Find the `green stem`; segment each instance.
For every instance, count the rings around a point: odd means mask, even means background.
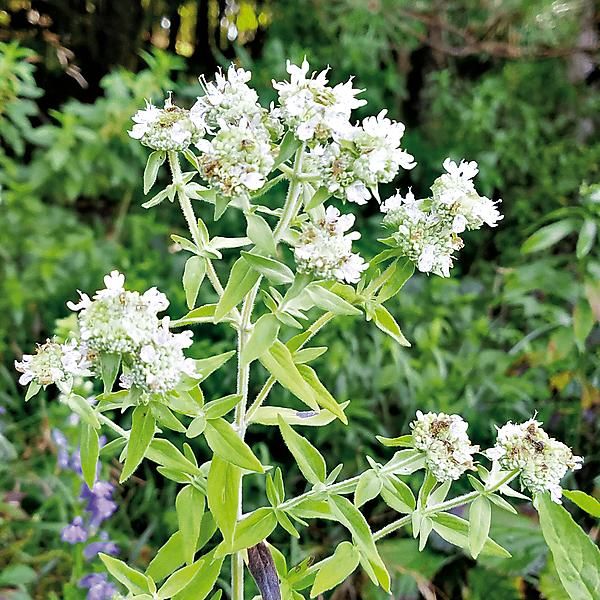
[[[304,151],[304,144],[296,151],[293,169],[290,179],[290,183],[287,194],[281,217],[274,231],[274,238],[276,243],[280,240],[285,233],[296,216],[300,207],[302,186],[301,185],[300,175],[302,167]]]
[[[120,436],[126,439],[130,438],[129,437],[129,432],[123,429],[103,414],[99,412],[96,412],[96,416],[100,422],[105,424]]]
[[[518,471],[516,470],[510,472],[503,478],[492,486],[485,489],[485,492],[473,491],[454,498],[426,508],[421,511],[424,516],[429,516],[441,512],[450,510],[454,508],[468,504],[481,495],[486,495],[497,491],[504,485],[509,483],[518,475]],[[395,521],[394,521],[373,534],[373,539],[377,541],[411,522],[411,515],[407,515]]]

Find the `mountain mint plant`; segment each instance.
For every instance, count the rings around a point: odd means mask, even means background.
[[[329,591],[360,567],[375,584],[390,592],[390,576],[376,542],[406,527],[423,549],[432,531],[473,555],[509,556],[508,551],[489,538],[492,508],[516,512],[506,498],[528,498],[509,484],[519,480],[540,512],[544,534],[554,552],[551,532],[557,517],[570,519],[560,504],[562,476],[582,465],[566,446],[550,438],[535,420],[499,428],[497,446],[484,452],[468,438],[467,424],[460,416],[418,412],[409,433],[396,438],[377,438],[392,454],[384,465],[368,457],[369,470],[339,481],[341,465],[331,470],[322,454],[301,434],[303,427],[322,427],[336,419],[346,424],[345,404],[338,403],[309,364],[327,350],[310,344],[315,335],[339,314],[365,318],[402,346],[410,346],[385,303],[399,292],[416,269],[448,278],[464,231],[496,226],[502,217],[495,202],[478,194],[474,182],[478,166],[473,162],[444,161],[445,172],[432,184],[430,197],[417,200],[410,190],[381,200],[378,187],[416,164],[402,144],[404,126],[387,118],[385,110],[356,124],[351,111],[365,104],[352,80],[331,87],[326,71],[311,75],[306,60],[299,67],[288,62],[289,81],[273,82],[279,101],[266,109],[249,85],[251,73],[233,66],[202,86],[205,92],[189,110],[176,106],[170,95],[160,109],[149,103],[134,115],[130,135],[152,150],[143,177],[145,193],[154,186],[160,167],[168,165],[172,182],[146,202],[147,209],[166,200],[178,203],[189,228],[189,237],[172,236],[188,257],[182,277],[189,312],[176,321],[162,315],[170,303],[155,287],[141,293],[127,289],[124,275],[115,271],[106,276],[103,289],[68,304],[78,323],[65,343],[49,340],[16,364],[29,401],[43,386],[58,385],[62,399],[81,419],[81,469],[88,489],[95,490],[100,429],[111,433],[110,447],[120,453],[122,483],[146,460],[157,465],[159,473],[181,485],[175,502],[179,527],[142,573],[105,552],[99,556],[130,599],[204,599],[211,594],[226,561],[230,561],[231,584],[223,589],[233,600],[245,599],[245,578],[252,576],[264,600],[295,600]],[[311,518],[335,520],[348,530],[348,539],[322,560],[291,565],[268,538],[278,526],[295,538]],[[308,485],[302,495],[287,497],[282,470],[261,462],[244,439],[248,428],[277,427]],[[353,214],[343,213],[345,204],[373,202],[382,211],[382,252],[366,260],[352,246],[359,237]],[[227,322],[237,333],[237,349],[198,360],[186,357],[194,332],[181,327]],[[237,385],[228,396],[210,400],[203,395],[203,381],[226,363],[237,365]],[[380,530],[372,530],[359,508],[378,497],[399,515]],[[207,222],[219,219],[227,209],[240,212],[246,228],[233,237],[212,237]],[[263,506],[248,513],[242,495],[243,478],[262,478],[266,492]],[[73,392],[74,378],[93,377],[104,383],[95,405]],[[198,457],[184,440],[204,436],[212,455]],[[218,302],[196,306],[201,285],[214,287]],[[278,385],[290,391],[298,402],[294,409],[278,406]],[[456,497],[450,494],[453,481],[466,478],[474,490]],[[261,390],[253,396],[249,386],[250,369],[265,377]],[[260,203],[266,190],[281,191],[276,209]],[[130,412],[132,426],[126,431],[110,416]],[[403,478],[422,470],[421,488],[413,490]],[[225,252],[237,254],[228,273],[218,266]],[[83,524],[75,521],[64,535],[75,543]],[[570,520],[573,538],[585,546],[586,535]],[[468,521],[452,513],[452,509],[470,505]],[[88,583],[113,590],[103,575]],[[175,433],[184,443],[170,442]]]

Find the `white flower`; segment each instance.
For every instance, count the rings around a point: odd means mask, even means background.
[[[447,172],[439,177],[432,186],[432,209],[449,219],[453,220],[455,233],[461,233],[466,229],[479,229],[484,223],[493,228],[503,218],[496,206],[499,201],[495,202],[484,196],[479,196],[472,181],[478,172],[477,162],[467,162],[463,161],[458,165],[448,158],[444,161],[443,165]]]
[[[141,295],[137,292],[128,291],[124,289],[125,277],[117,271],[113,272],[104,278],[105,288],[96,292],[92,301],[87,295],[80,293],[81,300],[78,304],[68,303],[70,309],[79,312],[78,320],[81,339],[92,354],[102,352],[116,353],[133,352],[152,337],[159,324],[157,313],[166,309],[169,303],[165,295],[153,288]]]
[[[221,122],[221,128],[211,141],[204,139],[197,145],[201,153],[198,159],[199,169],[201,174],[211,186],[215,188],[223,195],[231,198],[235,197],[246,196],[262,187],[274,164],[274,158],[267,130],[260,123],[252,124],[247,119],[242,119],[238,125],[232,125]]]
[[[169,96],[165,101],[163,109],[159,109],[147,101],[146,108],[135,113],[132,119],[135,124],[129,132],[130,137],[140,140],[143,144],[155,150],[172,151],[183,151],[191,144],[196,142],[204,135],[206,128],[203,118],[197,113],[193,114],[189,111],[175,106]]]
[[[508,423],[498,429],[496,445],[485,453],[490,460],[498,463],[502,469],[508,470],[519,469],[522,485],[533,493],[549,492],[553,501],[560,503],[562,492],[560,482],[569,469],[574,470],[581,468],[582,458],[574,455],[566,445],[548,436],[537,420],[531,419],[524,423],[518,424]]]
[[[128,389],[135,385],[145,395],[161,395],[174,390],[180,382],[183,375],[191,377],[197,377],[194,361],[183,354],[183,349],[189,347],[192,342],[192,331],[186,331],[176,334],[171,333],[169,329],[169,320],[166,316],[150,338],[140,349],[139,352],[130,358],[128,368],[120,377],[121,386]]]
[[[368,266],[360,255],[352,253],[352,241],[360,237],[359,232],[346,233],[354,223],[354,215],[341,215],[337,208],[330,206],[326,209],[325,218],[317,222],[310,222],[303,224],[299,239],[294,249],[294,253],[299,272],[314,273],[317,277],[325,279],[335,279],[352,283],[356,283],[360,280],[361,274]]]
[[[424,414],[420,411],[416,412],[417,419],[411,423],[412,437],[414,446],[425,453],[426,466],[437,480],[441,482],[458,479],[467,470],[474,469],[473,459],[472,455],[479,451],[479,447],[472,445],[466,432],[469,425],[458,415],[448,415],[444,413],[430,413]]]
[[[344,132],[350,127],[349,119],[352,110],[367,103],[354,97],[363,90],[352,88],[352,79],[332,87],[328,86],[327,69],[318,74],[313,73],[308,79],[309,65],[305,58],[299,67],[287,61],[287,71],[290,75],[290,81],[278,82],[273,81],[273,86],[278,92],[280,108],[277,112],[287,126],[293,130],[298,138],[303,141],[319,140],[324,141]]]
[[[34,355],[23,355],[22,361],[15,361],[15,369],[23,374],[19,378],[20,385],[26,385],[33,381],[38,384],[44,386],[55,383],[59,383],[71,380],[75,376],[85,376],[90,375],[89,364],[84,354],[75,339],[63,344],[48,340],[43,344],[38,346]]]

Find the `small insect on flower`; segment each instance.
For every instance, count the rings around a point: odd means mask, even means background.
[[[298,241],[295,246],[294,253],[299,272],[312,273],[317,277],[324,279],[335,279],[352,283],[356,283],[360,280],[361,274],[368,266],[361,256],[352,252],[352,241],[360,238],[359,232],[345,233],[352,227],[355,219],[354,215],[341,215],[337,208],[330,206],[326,209],[325,218],[315,223],[311,221],[304,224]]]
[[[469,425],[458,415],[448,415],[444,413],[430,413],[424,414],[420,411],[416,412],[417,419],[411,423],[412,435],[414,447],[424,452],[426,465],[434,477],[441,482],[458,479],[465,471],[475,469],[472,455],[479,451],[479,446],[472,445],[466,432]]]
[[[534,493],[550,492],[552,500],[559,503],[562,495],[561,480],[566,474],[568,470],[575,470],[580,469],[584,458],[573,455],[572,451],[564,444],[550,437],[541,427],[541,423],[531,419],[524,423],[518,424],[508,423],[498,429],[496,445],[487,451],[486,455],[489,459],[499,463],[502,468],[508,470],[519,469],[522,486]]]
[[[155,150],[170,151],[182,151],[186,149],[192,144],[197,142],[206,132],[206,127],[203,116],[198,112],[181,108],[173,104],[170,94],[165,101],[163,110],[158,108],[146,100],[146,108],[136,112],[132,118],[135,124],[128,133],[133,138],[141,141],[141,143]]]

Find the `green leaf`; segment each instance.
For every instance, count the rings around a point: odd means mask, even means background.
[[[70,409],[77,414],[87,423],[97,430],[100,426],[97,416],[93,408],[87,400],[76,394],[72,394],[67,398],[66,402]]]
[[[128,589],[132,593],[137,594],[150,592],[149,579],[143,574],[130,567],[122,561],[106,554],[100,553],[98,555],[111,575]]]
[[[158,600],[168,599],[173,597],[191,583],[192,580],[201,569],[205,566],[206,562],[204,559],[199,559],[198,561],[180,569],[172,574],[158,591],[157,596]]]
[[[155,430],[155,419],[149,406],[139,405],[134,409],[132,417],[132,425],[127,446],[127,454],[122,472],[119,481],[121,483],[130,477],[139,465],[144,457],[153,439]]]
[[[191,485],[186,485],[178,494],[176,498],[176,509],[179,529],[182,533],[182,538],[184,549],[185,561],[189,564],[193,563],[198,541],[202,519],[204,513],[205,497],[198,489]]]
[[[381,288],[377,297],[377,302],[382,304],[399,293],[404,285],[413,274],[415,270],[414,263],[408,259],[400,259],[395,262],[395,269],[390,277]]]
[[[548,494],[537,495],[535,504],[539,514],[542,533],[552,553],[555,566],[561,582],[572,600],[597,600],[600,596],[600,552],[598,548],[562,506],[552,501]]]
[[[383,500],[390,507],[398,512],[407,514],[412,512],[416,506],[416,501],[413,492],[407,484],[393,475],[386,475],[383,487],[380,492]]]
[[[230,547],[224,547],[225,553],[230,553],[251,547],[266,539],[270,535],[277,525],[277,519],[272,508],[262,507],[252,512],[237,523],[234,536],[233,542]],[[218,550],[216,555],[219,556]]]
[[[157,205],[164,201],[170,193],[174,186],[170,185],[164,189],[159,192],[149,200],[142,204],[142,208],[148,209]]]
[[[146,574],[155,581],[160,581],[185,563],[185,554],[183,538],[183,533],[177,530],[158,551],[146,570]]]
[[[81,465],[84,481],[90,489],[93,487],[96,477],[96,473],[99,454],[99,439],[96,430],[86,422],[82,422],[80,432],[80,451]]]
[[[301,142],[296,138],[291,130],[288,130],[284,136],[280,145],[278,155],[275,160],[273,168],[275,168],[279,165],[285,162],[293,156],[297,149],[301,146]]]
[[[333,513],[344,526],[349,530],[356,545],[360,553],[368,563],[376,579],[386,592],[390,592],[390,577],[375,545],[371,531],[367,522],[364,517],[356,507],[346,498],[335,495],[329,497],[329,504]]]
[[[205,415],[201,415],[194,418],[191,423],[190,423],[186,432],[186,437],[191,439],[196,437],[202,434],[206,427],[207,420]]]
[[[442,538],[448,542],[464,549],[467,549],[469,545],[469,526],[468,522],[452,514],[446,513],[438,513],[430,516],[433,522],[433,530],[437,532]],[[510,558],[510,553],[501,546],[488,537],[485,541],[481,553],[483,555],[496,556],[506,558]]]
[[[593,247],[597,232],[597,226],[594,220],[587,218],[584,222],[580,231],[576,247],[576,255],[578,259],[581,259],[588,255]]]
[[[249,338],[245,344],[240,359],[242,363],[247,364],[256,359],[271,347],[277,339],[280,327],[280,323],[274,314],[268,313],[260,317],[256,322]]]
[[[577,490],[572,491],[570,490],[563,490],[563,495],[583,510],[594,517],[600,518],[600,502],[595,498],[581,491]]]
[[[181,236],[173,234],[169,237],[183,249],[192,253],[193,254],[198,254],[201,250],[195,243]]]
[[[314,396],[319,406],[337,416],[345,425],[348,421],[342,407],[329,392],[321,382],[313,369],[307,365],[297,365],[298,371],[314,392]]]
[[[261,407],[255,411],[251,422],[263,425],[272,426],[277,426],[279,416],[290,425],[315,426],[320,427],[328,424],[332,422],[337,418],[334,414],[327,410],[315,411],[301,411],[280,407],[274,407],[269,406],[265,407]],[[343,410],[350,402],[345,402],[340,406]]]
[[[376,436],[376,439],[385,446],[390,447],[406,447],[408,448],[413,447],[412,435],[409,434],[393,438],[388,438],[381,436]]]
[[[256,271],[268,279],[276,285],[291,283],[294,279],[294,274],[288,266],[272,258],[269,258],[248,252],[242,250],[241,254],[245,261]]]
[[[100,353],[100,363],[101,375],[104,386],[104,393],[109,393],[112,389],[120,367],[121,359],[121,355],[114,353]]]
[[[185,588],[175,596],[173,600],[204,600],[212,590],[219,576],[223,562],[223,558],[213,558],[214,553],[210,553],[198,561],[202,563],[196,574]]]
[[[331,194],[325,186],[322,186],[314,193],[308,202],[305,202],[305,210],[308,211],[318,207],[326,201],[331,195]]]
[[[324,458],[314,446],[307,440],[296,432],[280,417],[278,420],[281,433],[286,445],[292,454],[299,468],[306,480],[313,484],[326,481],[326,464]]]
[[[238,394],[231,394],[207,403],[204,407],[204,412],[207,419],[216,419],[222,417],[228,413],[239,403],[242,398],[242,396]]]
[[[294,526],[292,522],[284,511],[277,509],[274,512],[278,523],[280,524],[282,528],[292,536],[299,539],[300,535]]]
[[[192,310],[185,315],[180,319],[171,322],[171,327],[176,327],[207,323],[214,323],[214,316],[217,304],[208,304]]]
[[[234,264],[231,269],[229,279],[215,310],[214,319],[215,322],[220,322],[238,304],[251,289],[259,279],[259,273],[250,267],[249,263],[241,256]]]
[[[474,559],[477,559],[488,537],[491,523],[491,505],[489,500],[484,496],[479,496],[470,504],[469,515],[469,548]]]
[[[576,222],[570,219],[565,219],[560,221],[547,225],[539,229],[528,238],[524,242],[521,247],[521,252],[526,254],[546,249],[557,243],[576,229]]]
[[[195,370],[203,380],[205,379],[215,371],[225,364],[225,363],[237,353],[234,350],[217,355],[202,359],[195,360]]]
[[[260,362],[282,386],[289,390],[297,397],[304,402],[312,409],[318,411],[319,406],[312,388],[304,379],[295,364],[291,353],[287,346],[277,340],[267,352],[263,353],[259,358]]]
[[[358,550],[349,542],[343,542],[337,546],[333,555],[322,562],[311,589],[310,597],[313,598],[335,587],[344,581],[355,570],[359,563],[360,555]]]
[[[204,434],[208,444],[215,454],[225,460],[243,469],[260,473],[264,472],[263,467],[250,448],[238,435],[229,423],[222,419],[215,419],[207,422]]]
[[[204,258],[197,256],[192,256],[187,261],[185,265],[183,277],[183,285],[186,297],[187,306],[190,310],[194,308],[200,287],[205,277],[207,268],[206,261]]]
[[[40,391],[42,386],[40,385],[34,381],[33,381],[29,384],[25,397],[25,402],[27,402],[36,395]]]
[[[199,476],[201,473],[200,469],[186,458],[170,441],[163,439],[153,439],[146,453],[146,458],[153,461],[169,469],[178,470],[193,476]]]
[[[258,214],[249,212],[245,214],[247,221],[247,237],[254,243],[256,247],[267,255],[276,255],[276,245],[272,231],[265,219]]]
[[[335,293],[323,287],[322,284],[314,283],[309,285],[305,288],[305,292],[316,306],[330,312],[341,315],[360,315],[361,311]]]
[[[236,466],[217,456],[213,456],[208,476],[207,487],[207,497],[209,508],[214,518],[226,544],[231,545],[234,535],[239,506],[239,492],[242,475],[241,470]]]
[[[410,347],[410,342],[406,339],[394,318],[385,307],[379,305],[374,308],[373,317],[376,326],[402,346]]]
[[[154,151],[149,155],[143,176],[144,194],[147,194],[154,184],[160,167],[164,162],[167,154],[163,151]]]
[[[578,301],[574,309],[573,316],[573,325],[575,340],[578,348],[580,352],[585,352],[585,343],[587,338],[591,332],[594,325],[595,319],[589,303],[585,298],[578,299]]]
[[[378,496],[383,486],[383,482],[378,475],[373,469],[370,469],[361,474],[354,495],[354,502],[355,506],[359,507]]]
[[[172,412],[169,408],[160,402],[151,402],[149,405],[154,416],[158,423],[162,426],[177,432],[182,433],[186,432],[186,428]]]

